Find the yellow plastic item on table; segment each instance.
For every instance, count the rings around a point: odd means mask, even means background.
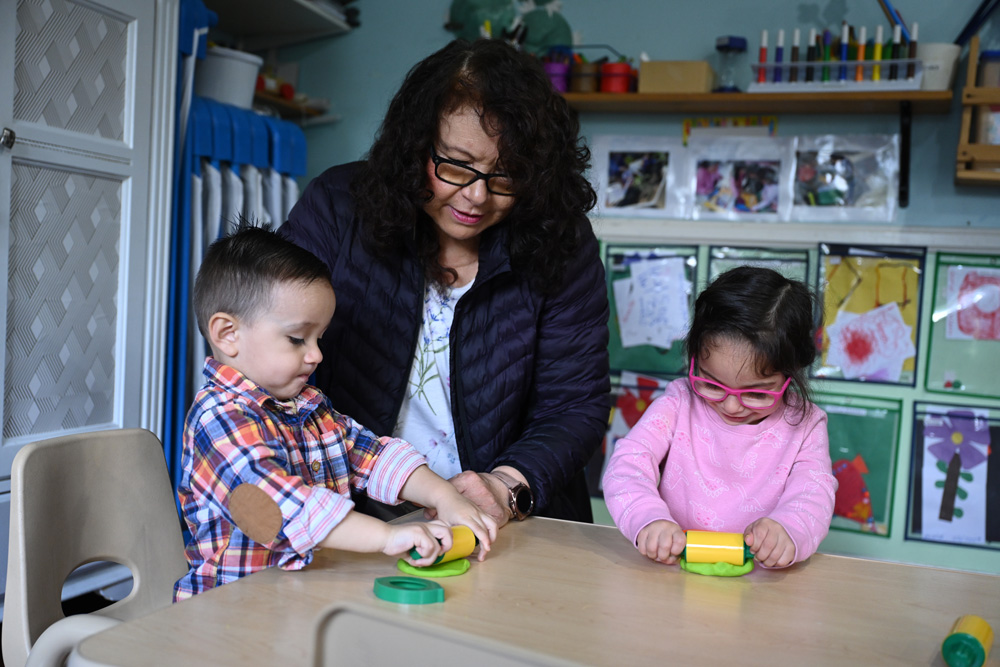
[[[682,557],[689,563],[727,563],[737,566],[742,566],[753,557],[744,541],[742,533],[730,533],[706,531],[688,530],[686,534],[686,546]]]

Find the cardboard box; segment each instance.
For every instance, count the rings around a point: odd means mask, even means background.
[[[714,86],[715,74],[710,65],[707,61],[647,61],[640,63],[638,86],[638,93],[703,93],[710,92]]]

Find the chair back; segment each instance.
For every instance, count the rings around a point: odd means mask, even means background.
[[[61,590],[68,576],[83,564],[108,560],[129,567],[133,578],[132,591],[123,599],[94,613],[125,621],[171,604],[173,585],[187,570],[181,529],[161,443],[153,433],[142,429],[121,429],[69,435],[26,445],[14,457],[11,476],[10,533],[2,638],[3,659],[6,667],[22,667],[34,642],[49,626],[62,619]]]

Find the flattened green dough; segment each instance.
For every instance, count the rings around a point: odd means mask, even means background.
[[[741,576],[750,572],[754,566],[754,561],[750,558],[741,566],[737,566],[730,563],[723,562],[709,563],[688,563],[684,558],[680,558],[679,563],[681,568],[686,571],[703,575],[729,577]]]
[[[421,577],[447,577],[460,575],[465,573],[469,569],[471,565],[468,559],[463,559],[465,558],[423,567],[416,567],[411,565],[402,559],[398,560],[397,565],[398,569],[404,573]]]

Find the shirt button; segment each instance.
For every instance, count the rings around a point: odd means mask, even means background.
[[[312,462],[311,467],[314,472],[318,472],[320,469],[321,465],[320,461],[317,460]]]

